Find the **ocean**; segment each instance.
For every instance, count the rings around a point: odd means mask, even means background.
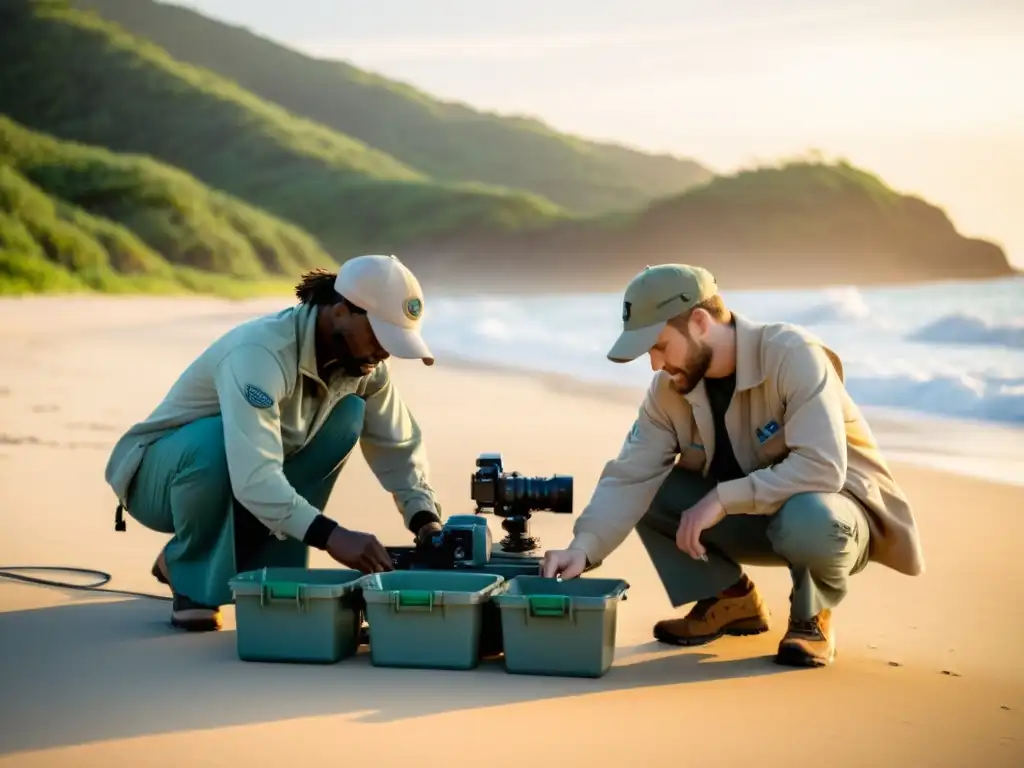
[[[889,456],[1024,485],[1024,276],[978,282],[942,282],[896,287],[839,287],[817,290],[770,291],[723,291],[723,297],[732,309],[755,320],[792,322],[804,326],[833,348],[844,360],[848,390],[869,416],[884,415],[886,423],[901,422],[902,429],[878,435]],[[646,385],[652,374],[647,357],[628,364],[613,364],[604,356],[621,328],[621,292],[495,297],[447,297],[433,292],[423,333],[439,361],[446,356],[534,371],[564,374],[581,380],[639,389]]]

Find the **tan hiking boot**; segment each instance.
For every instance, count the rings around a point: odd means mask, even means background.
[[[825,609],[816,616],[808,620],[800,620],[790,619],[788,631],[779,644],[776,662],[787,666],[810,667],[826,666],[834,660],[836,652],[834,631],[831,620],[831,610]]]
[[[747,593],[737,596],[729,594],[728,590],[714,597],[698,601],[688,614],[681,618],[659,621],[654,628],[654,636],[660,642],[677,645],[689,646],[707,643],[724,635],[752,635],[766,632],[769,628],[770,611],[754,585],[750,582]]]

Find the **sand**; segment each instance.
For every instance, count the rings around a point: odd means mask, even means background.
[[[1024,529],[1021,487],[895,464],[920,518],[928,573],[913,579],[875,565],[853,579],[851,593],[836,615],[839,656],[830,669],[795,671],[770,662],[785,627],[788,577],[781,569],[749,569],[774,609],[773,631],[759,637],[726,639],[698,649],[667,648],[651,642],[651,625],[671,609],[635,534],[605,563],[600,574],[626,579],[632,586],[620,607],[615,667],[599,681],[512,676],[494,662],[468,673],[373,668],[366,654],[330,667],[248,664],[236,659],[233,609],[220,633],[188,636],[167,626],[169,603],[0,582],[0,766],[413,765],[421,766],[734,765],[1019,765],[1024,764],[1024,576],[1018,560]],[[163,539],[130,520],[125,534],[113,530],[114,499],[101,477],[109,449],[121,430],[147,413],[185,364],[215,335],[270,303],[240,305],[208,300],[90,299],[0,301],[0,565],[65,565],[109,571],[114,587],[166,594],[147,572]],[[510,471],[574,475],[578,512],[587,499],[605,460],[616,452],[636,410],[633,395],[549,379],[441,363],[431,368],[399,362],[395,378],[427,434],[434,481],[448,513],[470,512],[469,479],[478,452],[500,450]],[[346,469],[327,511],[348,526],[373,531],[388,544],[408,541],[396,511],[360,457]],[[546,547],[559,547],[569,539],[573,516],[537,514],[532,525]],[[315,552],[313,565],[332,565],[324,553]]]

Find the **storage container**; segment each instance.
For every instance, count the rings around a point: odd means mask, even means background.
[[[242,660],[257,661],[316,663],[334,663],[353,654],[358,647],[362,619],[360,584],[363,574],[356,570],[271,567],[237,574],[229,583],[235,598],[237,654]]]
[[[540,575],[543,558],[526,555],[517,555],[502,553],[493,553],[486,564],[479,566],[460,566],[460,567],[481,572],[501,574],[507,582],[519,575]]]
[[[628,583],[622,579],[580,577],[564,581],[538,576],[523,575],[512,578],[492,600],[500,608],[505,668],[509,673],[579,677],[602,677],[614,662],[618,601],[625,598]]]
[[[540,575],[541,559],[533,558],[514,558],[510,557],[506,559],[494,558],[485,565],[475,566],[460,566],[459,572],[483,573],[500,575],[508,582],[518,575]],[[500,609],[492,599],[483,603],[480,648],[479,654],[481,658],[497,658],[503,653],[503,646]]]
[[[408,570],[368,575],[362,582],[362,591],[369,628],[369,643],[372,663],[377,666],[470,669],[479,663],[483,608],[493,593],[504,581],[501,575],[444,570]]]

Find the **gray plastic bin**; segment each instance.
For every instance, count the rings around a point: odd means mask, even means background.
[[[240,659],[247,661],[318,663],[334,663],[355,653],[358,646],[362,619],[359,588],[363,574],[356,570],[289,568],[282,567],[260,569],[239,574],[229,582],[235,596],[237,652]]]
[[[453,669],[470,669],[478,665],[479,659],[483,606],[504,580],[501,575],[435,570],[409,570],[368,575],[361,584],[369,629],[369,643],[372,663],[377,666]]]
[[[614,662],[618,600],[623,599],[630,584],[620,579],[581,577],[565,581],[537,576],[514,577],[493,599],[501,613],[505,668],[508,673],[578,677],[602,677]]]

